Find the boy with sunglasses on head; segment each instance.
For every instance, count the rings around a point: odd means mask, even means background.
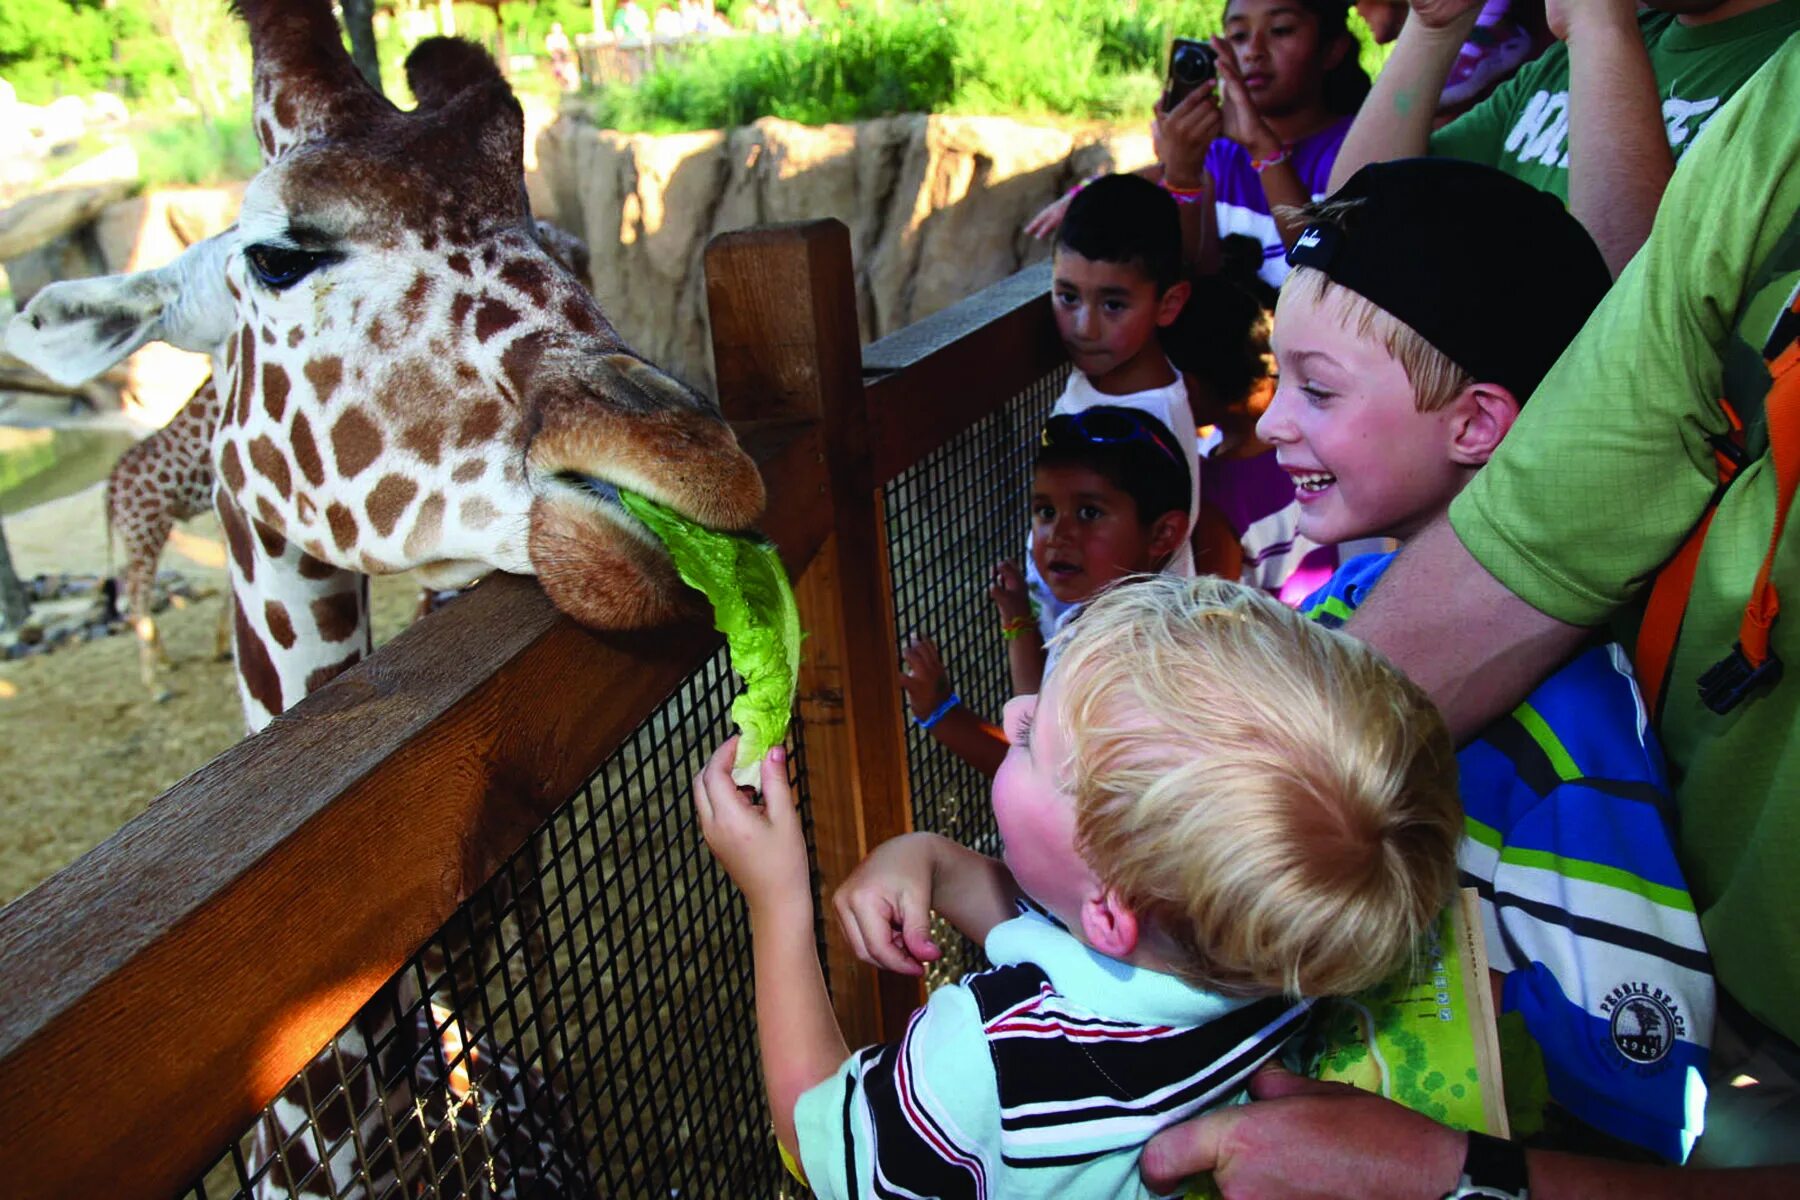
[[[1273,335],[1280,385],[1256,429],[1299,488],[1301,534],[1326,544],[1373,536],[1406,539],[1441,517],[1507,436],[1525,401],[1607,291],[1611,276],[1591,237],[1555,198],[1489,167],[1448,159],[1410,159],[1367,166],[1324,203],[1310,207],[1277,308]],[[1680,1162],[1695,1136],[1715,1003],[1711,964],[1664,817],[1671,801],[1662,758],[1622,649],[1596,643],[1569,661],[1510,715],[1481,732],[1459,755],[1468,831],[1459,856],[1465,883],[1480,892],[1487,947],[1499,986],[1503,1036],[1522,1022],[1527,1057],[1541,1049],[1555,1121],[1569,1114],[1604,1134]],[[1341,624],[1381,580],[1392,553],[1350,559],[1300,610],[1327,623]]]
[[[1186,457],[1171,429],[1138,409],[1104,405],[1050,417],[1040,436],[1032,483],[1030,560],[1048,592],[1062,607],[1058,629],[1078,612],[1081,605],[1123,578],[1163,571],[1187,541],[1191,480]],[[1000,730],[965,706],[952,690],[936,646],[916,637],[904,652],[903,682],[915,722],[985,775],[993,775],[1006,755],[1007,743]],[[990,592],[1000,612],[1014,694],[1037,693],[1048,666],[1045,644],[1028,605],[1017,568],[1003,563]]]
[[[1369,649],[1238,583],[1158,575],[1099,595],[1059,639],[1061,654],[1040,695],[1015,698],[1006,709],[1011,744],[991,792],[1005,860],[988,858],[930,833],[885,842],[837,896],[852,948],[872,963],[914,975],[939,954],[925,933],[932,908],[984,947],[992,968],[935,990],[896,1043],[848,1052],[819,969],[806,845],[779,747],[764,762],[760,806],[739,793],[728,773],[736,745],[727,741],[695,781],[694,798],[703,836],[750,906],[762,1070],[778,1140],[819,1196],[1139,1197],[1138,1151],[1160,1127],[1241,1097],[1246,1079],[1302,1027],[1311,997],[1359,991],[1403,963],[1450,896],[1459,823],[1452,748],[1441,720],[1420,692]]]

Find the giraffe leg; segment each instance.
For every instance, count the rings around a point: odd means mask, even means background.
[[[174,521],[159,511],[151,519],[128,522],[115,516],[114,531],[124,544],[126,557],[124,584],[129,619],[139,643],[140,678],[152,701],[161,703],[173,696],[161,675],[170,662],[152,613],[154,578],[157,562]]]
[[[215,659],[222,662],[231,660],[232,653],[233,607],[235,603],[235,593],[228,583],[221,590],[221,604],[219,617],[215,633]]]

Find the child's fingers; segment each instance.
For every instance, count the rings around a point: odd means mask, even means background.
[[[796,812],[792,792],[787,779],[785,747],[777,745],[769,750],[760,764],[760,772],[763,806],[771,825],[781,829],[794,821]]]

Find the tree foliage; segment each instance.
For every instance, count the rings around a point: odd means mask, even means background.
[[[39,0],[5,0],[0,5],[0,73],[26,102],[45,103],[59,94],[92,92],[111,86],[131,97],[142,97],[179,81],[182,69],[173,49],[157,32],[145,0]]]

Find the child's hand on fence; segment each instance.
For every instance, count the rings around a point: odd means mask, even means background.
[[[749,902],[753,916],[798,905],[811,920],[811,886],[803,831],[786,777],[785,748],[776,745],[761,764],[762,802],[758,803],[733,782],[731,775],[738,739],[733,736],[711,758],[693,783],[695,808],[706,844]]]
[[[1028,620],[1033,618],[1030,600],[1023,574],[1017,562],[1003,561],[994,568],[988,594],[996,605],[1003,625],[1022,618]]]
[[[901,683],[914,716],[922,718],[929,716],[951,693],[951,687],[937,647],[928,639],[914,634],[903,652]]]
[[[1024,225],[1023,232],[1036,239],[1043,240],[1053,235],[1059,227],[1077,190],[1073,189],[1043,208]]]
[[[943,952],[929,936],[933,866],[930,834],[909,834],[893,838],[877,847],[835,892],[833,902],[851,948],[858,958],[879,968],[914,976],[923,975],[924,963],[939,959]]]

